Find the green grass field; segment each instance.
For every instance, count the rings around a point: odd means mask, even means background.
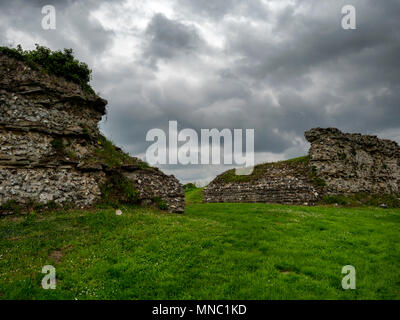
[[[201,190],[197,189],[187,194],[188,207],[184,216],[138,207],[122,207],[123,216],[116,216],[113,209],[101,209],[83,212],[75,211],[0,217],[0,299],[400,299],[400,209],[286,206],[262,204],[201,204]],[[54,291],[41,289],[42,267],[49,264],[57,268],[57,287]],[[343,290],[341,286],[343,265],[354,265],[357,273],[357,290]]]

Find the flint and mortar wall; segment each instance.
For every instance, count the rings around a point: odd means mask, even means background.
[[[101,187],[113,171],[106,164],[92,160],[98,147],[96,137],[99,137],[98,123],[105,113],[106,101],[95,95],[85,93],[78,85],[61,78],[31,69],[24,63],[0,54],[0,205],[12,200],[24,204],[30,202],[48,203],[50,201],[60,204],[76,205],[78,207],[88,207],[101,200]],[[132,178],[137,190],[139,201],[149,203],[156,197],[161,198],[167,205],[170,212],[184,212],[184,190],[180,183],[172,176],[167,176],[155,168],[142,169],[130,166],[118,168],[126,176]]]
[[[375,136],[344,133],[337,129],[333,128],[324,129],[316,128],[305,133],[306,138],[311,144],[308,160],[297,163],[290,162],[256,166],[258,173],[247,182],[239,181],[228,182],[222,178],[227,174],[222,174],[210,183],[204,190],[204,202],[258,202],[292,204],[314,203],[326,194],[341,194],[364,193],[388,194],[399,195],[400,175],[400,149],[396,142],[379,139]]]
[[[313,185],[305,172],[306,168],[303,163],[291,164],[280,163],[275,165],[266,165],[262,170],[265,172],[255,178],[245,182],[225,182],[222,175],[218,177],[205,188],[203,193],[205,202],[260,202],[290,204],[297,204],[312,203],[316,201],[319,194],[317,188]]]
[[[399,194],[400,176],[400,148],[397,143],[393,141],[380,139],[375,136],[367,135],[344,133],[337,129],[333,128],[324,129],[316,128],[305,133],[306,138],[311,144],[310,153],[310,166],[314,167],[318,176],[326,182],[325,192],[330,194],[351,193],[361,193],[359,192],[386,194]]]
[[[168,176],[158,170],[148,171],[140,170],[130,172],[125,170],[124,175],[134,182],[135,187],[138,193],[138,197],[142,204],[151,204],[155,198],[160,198],[168,207],[170,211],[180,213],[184,211],[184,191],[183,187],[177,179],[173,176]]]

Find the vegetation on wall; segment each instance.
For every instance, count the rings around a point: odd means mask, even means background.
[[[107,205],[116,206],[121,203],[124,204],[134,204],[138,202],[137,192],[133,182],[122,174],[117,172],[114,172],[108,176],[107,180],[101,187],[102,198],[102,202]]]
[[[162,210],[166,210],[168,209],[168,205],[159,197],[155,197],[154,199],[153,197],[153,201],[155,205],[156,205],[158,209]]]
[[[285,166],[295,166],[301,164],[307,165],[309,162],[309,155],[300,157],[282,161],[267,163],[260,164],[255,166],[253,172],[249,175],[236,175],[235,169],[229,170],[219,176],[219,180],[220,179],[226,183],[233,182],[250,182],[255,181],[263,176],[264,173],[270,168],[278,167],[279,168]]]
[[[267,163],[260,164],[254,167],[252,174],[248,175],[236,175],[235,169],[228,170],[219,177],[223,182],[228,183],[235,183],[252,182],[257,180],[263,176],[268,170],[274,168],[291,167],[295,167],[303,171],[313,185],[318,188],[324,187],[326,185],[325,181],[321,178],[317,176],[317,171],[315,166],[310,167],[309,164],[310,159],[309,155],[304,156],[282,161]]]
[[[103,136],[100,136],[97,141],[98,147],[96,150],[96,159],[106,164],[111,168],[119,168],[124,165],[134,165],[140,168],[145,169],[151,167],[147,163],[137,158],[131,156],[118,147],[116,147],[113,143]]]
[[[10,200],[0,205],[0,215],[3,214],[20,214],[22,210],[22,206],[16,201],[14,200]]]
[[[57,152],[62,153],[64,150],[64,146],[62,138],[54,138],[51,143],[53,147]]]
[[[317,170],[315,166],[313,166],[311,167],[311,171],[308,176],[308,177],[315,187],[324,187],[326,184],[325,180],[317,176]]]
[[[91,78],[91,70],[86,63],[78,61],[74,56],[72,49],[67,49],[55,51],[43,46],[36,44],[36,50],[23,50],[19,44],[16,48],[0,47],[0,53],[24,62],[33,69],[39,70],[39,68],[50,74],[63,77],[67,80],[71,81],[80,85],[83,90],[88,93],[95,94],[89,83]]]
[[[64,210],[74,206],[72,203],[66,202],[62,204],[58,204],[54,201],[50,201],[46,203],[41,203],[36,200],[31,199],[27,199],[27,203],[20,203],[15,200],[9,200],[4,203],[0,205],[0,215],[14,215],[25,214],[34,212],[39,213],[46,212],[63,208]]]
[[[379,194],[359,193],[354,194],[342,195],[327,195],[322,198],[320,202],[322,204],[331,204],[343,206],[354,207],[366,206],[371,207],[378,207],[378,206],[390,208],[400,208],[400,198],[394,195],[386,194]]]
[[[93,154],[84,160],[90,163],[98,163],[106,165],[109,169],[118,169],[124,166],[134,166],[140,169],[152,169],[147,163],[137,158],[131,156],[120,148],[116,146],[110,141],[102,135],[92,136],[87,128],[84,128],[83,137],[86,140],[97,145]],[[76,155],[70,147],[72,142],[66,142],[60,137],[55,137],[51,143],[56,152],[65,156],[71,159],[77,159]]]

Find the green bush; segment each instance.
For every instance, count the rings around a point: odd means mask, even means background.
[[[38,65],[47,73],[62,77],[63,77],[67,80],[71,81],[80,85],[85,92],[92,94],[95,94],[89,83],[91,78],[91,71],[86,63],[81,62],[74,58],[72,49],[67,49],[55,51],[51,51],[49,48],[36,44],[36,50],[24,51],[19,44],[16,48],[0,47],[0,53],[1,53],[24,62],[34,69],[38,69]]]
[[[185,192],[188,191],[195,189],[196,189],[196,185],[193,183],[188,183],[184,185],[184,188]]]

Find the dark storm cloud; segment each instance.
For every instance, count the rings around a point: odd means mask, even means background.
[[[396,125],[388,119],[388,114],[397,114],[399,98],[398,87],[400,73],[396,72],[399,67],[400,40],[398,31],[400,24],[394,17],[399,11],[400,3],[392,1],[378,5],[371,1],[355,1],[358,17],[358,29],[353,31],[342,30],[340,23],[340,9],[347,2],[337,1],[328,5],[324,2],[312,2],[314,15],[309,11],[298,13],[295,6],[289,6],[276,17],[275,38],[264,37],[254,26],[232,23],[230,27],[227,52],[239,54],[241,58],[231,67],[234,73],[255,81],[254,86],[268,86],[276,89],[282,111],[286,111],[288,116],[284,119],[276,115],[280,128],[293,129],[299,133],[311,125],[335,125],[346,129],[369,130],[378,130],[389,125]],[[319,85],[318,80],[311,76],[320,73],[320,80],[326,82],[327,87],[321,87],[316,93],[304,94],[308,89]],[[365,99],[366,90],[379,91],[382,87],[386,88],[383,93],[376,93],[373,99]],[[358,124],[349,118],[349,114],[353,115],[360,114]],[[305,92],[291,100],[293,90]],[[385,108],[378,106],[379,101],[387,101]],[[327,112],[332,105],[336,106],[336,112]]]
[[[308,146],[303,136],[304,131],[314,127],[334,126],[346,131],[378,134],[387,132],[399,138],[400,98],[400,19],[400,1],[353,0],[357,15],[357,30],[343,30],[341,26],[341,8],[350,2],[346,0],[329,1],[311,0],[282,1],[240,0],[213,1],[175,0],[169,11],[151,1],[107,1],[114,10],[109,22],[146,21],[134,26],[103,28],[102,23],[90,14],[106,1],[35,1],[0,3],[0,35],[12,30],[47,42],[54,49],[72,47],[94,70],[93,86],[109,101],[109,115],[101,126],[104,133],[133,154],[144,154],[150,143],[145,141],[146,132],[153,128],[167,129],[169,120],[178,120],[179,129],[192,128],[199,133],[202,128],[255,129],[255,145],[258,161],[266,161],[266,153],[285,158],[305,154]],[[175,174],[184,181],[195,179],[209,179],[216,174],[223,171],[224,167],[197,168],[180,166],[165,166],[166,171]],[[57,7],[58,30],[49,32],[42,30],[40,8],[43,4],[53,4]],[[123,59],[114,53],[125,49]],[[141,16],[136,16],[141,9],[148,7]],[[126,34],[135,36],[121,40]],[[128,5],[122,9],[114,4]]]
[[[281,87],[287,80],[292,87],[291,79],[300,80],[313,69],[325,64],[334,63],[360,53],[364,50],[376,48],[383,45],[388,46],[396,37],[398,40],[398,32],[392,23],[386,23],[385,10],[359,10],[366,14],[358,17],[359,27],[356,31],[342,30],[340,22],[340,11],[342,6],[339,2],[329,7],[329,14],[323,14],[327,8],[323,5],[316,3],[314,9],[322,14],[315,17],[309,17],[307,13],[296,13],[295,8],[291,6],[285,9],[277,18],[274,24],[274,38],[267,37],[255,27],[247,24],[231,23],[230,28],[227,52],[240,54],[242,58],[235,66],[237,73],[261,80],[267,80],[268,84]],[[376,25],[376,20],[382,20],[382,24]]]
[[[152,63],[156,63],[158,58],[167,59],[171,59],[178,56],[194,54],[200,47],[204,46],[204,43],[200,37],[195,27],[182,24],[178,21],[170,20],[162,14],[155,14],[153,17],[146,30],[145,34],[147,41],[144,53],[144,57],[150,58]]]

